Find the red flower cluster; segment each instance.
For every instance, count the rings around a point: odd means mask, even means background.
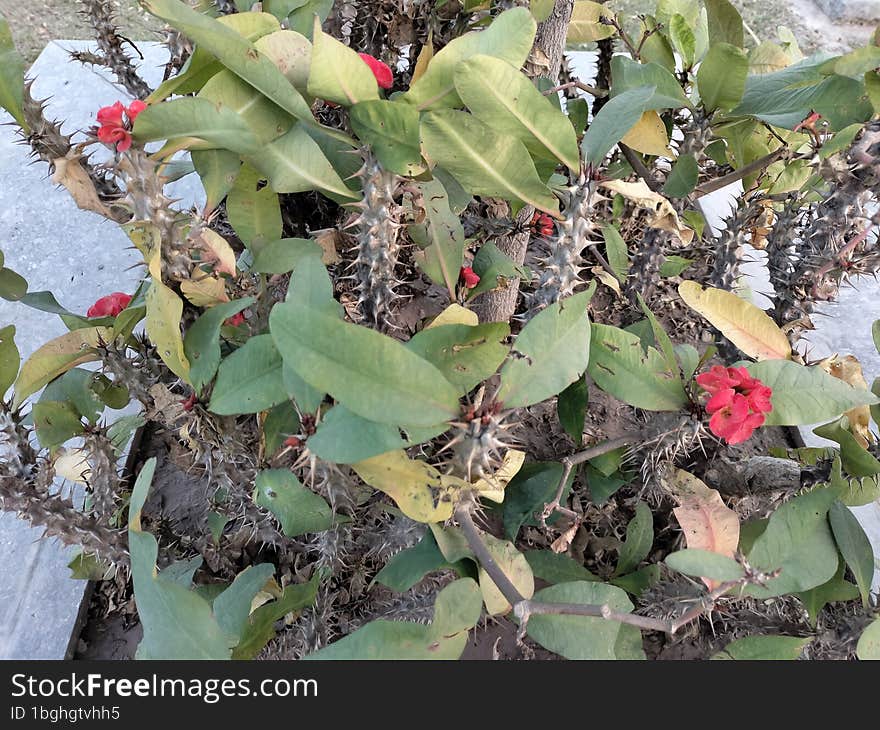
[[[389,66],[383,62],[366,53],[359,53],[360,58],[368,65],[376,79],[377,83],[381,88],[386,90],[391,88],[393,84],[393,74]]]
[[[138,114],[148,106],[140,100],[135,100],[126,108],[119,100],[111,106],[100,108],[97,114],[97,119],[100,125],[97,134],[98,138],[102,143],[115,146],[117,152],[125,152],[130,148],[132,140],[130,130]]]
[[[241,325],[245,323],[245,318],[244,313],[240,312],[234,315],[233,315],[225,320],[224,323],[227,326],[236,327]]]
[[[466,289],[473,289],[480,283],[480,276],[475,273],[471,267],[467,266],[461,268],[459,277]]]
[[[545,213],[535,212],[529,227],[535,235],[540,235],[545,237],[549,237],[553,235],[555,228],[552,218]]]
[[[97,300],[87,311],[87,316],[90,318],[116,316],[127,307],[131,300],[131,296],[121,292],[115,292]]]
[[[711,395],[706,405],[706,410],[711,416],[709,426],[711,431],[731,444],[740,443],[750,438],[755,429],[764,424],[766,414],[772,410],[771,398],[772,390],[757,379],[751,376],[744,367],[725,367],[717,365],[696,377],[696,382]]]

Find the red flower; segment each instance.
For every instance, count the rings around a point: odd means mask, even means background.
[[[711,395],[706,404],[706,410],[710,415],[709,428],[713,433],[731,444],[741,443],[751,437],[755,429],[764,424],[766,414],[772,410],[771,398],[772,389],[750,375],[744,367],[725,367],[715,365],[708,371],[696,377],[697,383]]]
[[[115,292],[97,300],[87,311],[88,318],[116,316],[127,307],[131,300],[131,296],[121,292]]]
[[[376,79],[379,86],[384,89],[390,89],[393,84],[393,74],[389,66],[370,55],[365,53],[359,53],[360,58],[368,65]]]
[[[480,276],[475,273],[472,268],[468,266],[469,267],[462,267],[460,273],[460,278],[466,289],[473,289],[480,283]]]
[[[245,323],[245,317],[243,313],[239,312],[225,320],[224,324],[228,326],[235,327],[239,326]]]
[[[535,212],[531,221],[530,226],[535,235],[541,235],[545,237],[549,237],[553,235],[555,228],[552,218],[545,213]]]
[[[130,147],[132,142],[130,130],[136,117],[148,106],[140,100],[134,100],[127,109],[119,100],[110,106],[99,109],[97,117],[100,126],[97,132],[98,139],[105,144],[114,145],[117,152],[126,152]],[[128,119],[124,119],[123,114]]]

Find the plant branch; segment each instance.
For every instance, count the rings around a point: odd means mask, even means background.
[[[696,197],[698,198],[727,186],[748,176],[763,169],[786,155],[788,151],[788,147],[781,147],[776,150],[726,175],[708,181],[697,187],[694,192]]]
[[[543,92],[545,96],[572,88],[576,88],[586,92],[597,98],[605,97],[609,94],[608,90],[595,87],[577,80],[561,84],[556,86]]]
[[[653,192],[660,192],[663,186],[654,177],[634,150],[622,143],[617,143],[625,158],[633,169],[645,182]]]

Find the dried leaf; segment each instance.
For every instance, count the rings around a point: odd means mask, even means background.
[[[819,361],[818,366],[834,377],[843,381],[855,388],[867,391],[868,386],[858,359],[852,355],[841,357],[836,354]],[[870,443],[874,441],[874,436],[869,427],[870,421],[870,408],[867,404],[849,410],[845,414],[849,422],[849,428],[856,440],[863,448],[867,449]]]
[[[686,304],[702,315],[717,328],[735,345],[747,355],[758,360],[791,359],[791,346],[787,337],[767,314],[755,305],[731,292],[711,287],[704,288],[694,281],[683,281],[678,288],[678,292]]]
[[[314,241],[319,245],[322,251],[321,261],[326,265],[331,265],[339,263],[342,259],[338,252],[338,247],[339,239],[346,235],[336,229],[326,229],[314,233]]]
[[[204,228],[199,233],[195,241],[201,250],[203,263],[212,263],[215,273],[225,273],[232,277],[236,277],[236,257],[234,252],[227,240],[211,229]]]
[[[651,190],[645,182],[641,179],[635,182],[629,182],[618,180],[611,180],[600,183],[603,187],[632,201],[637,205],[652,212],[648,220],[649,226],[676,234],[682,243],[686,245],[692,243],[694,231],[682,223],[676,211],[668,199],[656,192]]]
[[[94,184],[80,162],[81,156],[71,150],[66,157],[52,159],[54,170],[51,178],[53,183],[61,185],[67,189],[80,209],[93,211],[111,220],[115,219],[109,208],[101,201]]]
[[[673,511],[685,535],[687,548],[705,550],[734,558],[739,541],[740,525],[738,515],[725,505],[718,491],[708,487],[699,479],[686,471],[670,466],[661,477],[661,485],[672,494],[680,505]],[[704,582],[711,590],[716,584],[713,580],[703,578]]]

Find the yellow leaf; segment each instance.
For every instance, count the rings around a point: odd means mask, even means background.
[[[591,267],[591,273],[605,285],[612,289],[618,296],[622,296],[620,285],[618,279],[600,266]]]
[[[750,302],[730,292],[710,287],[704,288],[694,281],[683,281],[678,288],[678,292],[687,305],[702,315],[734,344],[747,355],[759,361],[777,359],[791,359],[791,348],[788,338],[766,313]]]
[[[224,282],[210,275],[205,275],[197,270],[195,274],[196,278],[182,281],[180,287],[187,300],[197,307],[208,308],[229,301]]]
[[[216,273],[225,273],[232,277],[236,277],[236,257],[234,252],[227,240],[211,229],[205,228],[198,232],[197,241],[203,253],[202,262],[211,263]]]
[[[512,449],[505,453],[501,466],[489,477],[479,479],[474,485],[480,497],[486,498],[498,503],[503,502],[505,489],[508,483],[514,478],[521,468],[525,460],[525,452]]]
[[[643,113],[640,119],[621,140],[624,145],[644,154],[669,157],[671,155],[668,145],[669,141],[664,123],[656,111],[650,110]]]
[[[690,244],[694,235],[693,230],[683,224],[674,208],[667,198],[652,190],[642,179],[635,182],[629,182],[618,180],[611,180],[600,183],[603,187],[632,201],[637,205],[652,212],[647,220],[649,226],[676,234],[683,244]]]
[[[429,29],[427,40],[420,50],[410,84],[411,87],[426,71],[430,62],[434,55],[434,51],[432,37],[433,33],[432,29]]]
[[[737,514],[726,506],[717,490],[711,489],[695,476],[683,470],[669,466],[661,476],[661,484],[678,501],[679,506],[673,510],[685,536],[687,548],[706,550],[730,557],[734,557],[739,543],[740,523]],[[715,586],[715,582],[709,579],[703,578],[710,590]]]
[[[451,517],[454,507],[454,498],[456,490],[471,486],[462,480],[442,475],[437,469],[422,461],[409,459],[403,450],[389,452],[351,465],[364,482],[390,496],[405,515],[414,520],[425,523],[443,522]]]
[[[64,479],[75,483],[86,484],[91,468],[88,459],[88,454],[85,449],[81,448],[66,449],[63,447],[59,447],[56,452],[55,458],[53,464],[56,474]]]
[[[161,234],[154,224],[146,221],[133,221],[121,226],[128,236],[134,245],[141,253],[145,261],[149,261],[152,257],[153,251],[160,246],[161,240]]]
[[[425,329],[444,325],[457,324],[476,326],[479,324],[478,316],[474,311],[461,306],[457,304],[451,304],[432,321]]]
[[[868,386],[858,359],[852,355],[841,357],[836,354],[821,361],[817,364],[832,376],[845,382],[855,388],[868,391]],[[845,414],[849,423],[848,427],[858,443],[866,449],[874,439],[874,435],[870,430],[870,407],[866,405],[853,408]]]
[[[613,17],[613,12],[600,3],[589,0],[578,0],[574,5],[570,21],[567,30],[567,43],[572,44],[578,44],[592,42],[611,37],[616,33],[615,28],[601,22],[600,18],[608,18]]]
[[[511,542],[499,539],[487,533],[483,533],[482,538],[488,550],[501,570],[510,580],[524,598],[529,599],[534,595],[534,577],[530,566],[524,555],[519,552]],[[508,613],[513,608],[483,568],[479,568],[479,582],[487,613],[491,615],[500,615]]]
[[[100,342],[113,342],[112,329],[105,327],[88,327],[69,332],[46,343],[34,352],[24,363],[14,385],[15,395],[12,408],[17,408],[24,400],[54,379],[72,368],[84,363],[100,359],[94,349]]]
[[[157,247],[152,254],[149,266],[152,282],[146,294],[146,330],[150,339],[156,347],[160,357],[170,370],[189,383],[189,364],[184,351],[180,328],[183,306],[183,302],[177,294],[163,283],[161,272],[161,250]]]

